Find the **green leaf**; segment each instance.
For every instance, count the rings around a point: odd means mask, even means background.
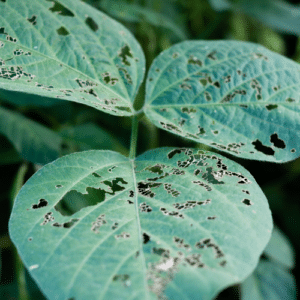
[[[125,21],[132,22],[137,22],[146,21],[150,24],[156,26],[165,28],[171,30],[180,40],[184,40],[187,38],[186,34],[182,28],[177,25],[174,21],[168,18],[168,17],[153,10],[152,9],[143,7],[137,4],[129,4],[124,1],[113,1],[105,0],[100,3],[101,8],[107,11],[115,17]]]
[[[11,237],[31,274],[49,299],[165,299],[211,299],[223,288],[245,279],[255,267],[259,257],[271,236],[272,220],[267,201],[263,193],[249,172],[239,165],[217,154],[201,150],[162,148],[147,152],[133,161],[115,152],[94,150],[72,154],[61,158],[39,170],[23,187],[16,199],[9,225]],[[67,205],[71,198],[72,206]]]
[[[22,156],[25,159],[34,163],[45,164],[59,157],[61,151],[62,139],[58,134],[44,126],[29,119],[28,119],[20,114],[9,110],[0,106],[0,133],[4,135],[9,139],[16,149]]]
[[[241,299],[244,300],[267,300],[265,299],[280,300],[284,299],[287,300],[297,300],[296,289],[296,284],[294,276],[287,270],[279,266],[275,263],[267,261],[260,261],[257,268],[252,275],[243,282],[241,286]]]
[[[103,149],[112,150],[120,152],[123,154],[128,154],[128,151],[112,134],[104,130],[95,124],[93,123],[87,123],[76,126],[72,126],[64,128],[60,131],[60,135],[66,140],[78,146],[80,150]]]
[[[227,0],[209,0],[213,8],[218,11],[231,10],[244,13],[256,19],[262,23],[271,27],[276,30],[287,34],[300,35],[300,6],[291,4],[286,1],[278,0],[241,0],[236,3],[230,2]]]
[[[299,156],[300,130],[300,109],[299,105],[300,79],[300,66],[291,60],[272,52],[257,44],[234,41],[187,41],[176,45],[163,52],[153,63],[148,74],[146,90],[145,113],[155,125],[176,134],[244,158],[278,162],[289,161]]]
[[[131,115],[133,111],[133,101],[144,75],[144,55],[138,43],[126,28],[99,11],[78,0],[43,1],[35,0],[21,0],[17,1],[0,1],[0,88],[82,103],[115,115]]]
[[[63,103],[59,100],[52,98],[35,95],[32,95],[20,92],[5,90],[1,89],[0,92],[0,97],[1,101],[20,107],[21,106],[31,106],[46,107],[50,107],[54,105],[58,105]]]
[[[269,258],[283,265],[284,267],[289,268],[293,268],[295,265],[295,256],[293,248],[290,242],[286,236],[282,233],[278,227],[274,227],[274,229],[270,240],[264,252]]]

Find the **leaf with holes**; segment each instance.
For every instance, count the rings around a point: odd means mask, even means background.
[[[9,225],[11,238],[16,245],[25,264],[45,294],[50,299],[166,299],[210,299],[225,287],[244,280],[255,267],[259,258],[271,235],[272,222],[267,200],[252,176],[241,166],[217,154],[201,150],[162,148],[147,152],[133,161],[115,152],[95,150],[71,154],[43,167],[24,185],[16,199]]]
[[[62,152],[63,142],[63,138],[58,133],[15,112],[9,110],[0,106],[0,133],[6,136],[11,142],[24,159],[35,163],[44,164],[48,163],[55,159],[57,159]]]
[[[299,156],[300,132],[300,66],[291,60],[270,51],[261,46],[251,43],[232,41],[188,41],[176,45],[163,52],[153,63],[149,72],[147,80],[145,113],[155,125],[176,134],[210,146],[240,157],[260,160],[282,162],[292,160]]]
[[[115,115],[130,115],[134,112],[133,101],[144,75],[144,55],[138,43],[128,30],[120,24],[97,10],[80,1],[65,0],[55,1],[21,0],[14,1],[0,1],[0,88],[34,94],[82,103]]]

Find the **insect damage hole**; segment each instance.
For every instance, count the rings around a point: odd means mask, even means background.
[[[70,34],[69,31],[64,27],[62,26],[56,30],[58,34],[59,35],[66,36]]]
[[[99,27],[97,23],[90,17],[87,17],[85,21],[85,22],[89,27],[89,28],[95,32],[99,29]]]
[[[57,13],[63,16],[72,17],[74,17],[75,16],[73,12],[68,9],[57,1],[52,1],[53,5],[54,4],[49,10],[54,13],[56,12]],[[48,1],[50,0],[46,0]]]
[[[129,61],[128,60],[129,56],[131,58],[133,58],[133,55],[129,46],[128,45],[124,45],[126,46],[122,47],[119,53],[119,57],[121,58],[122,62],[124,65],[129,66],[131,65]]]
[[[252,145],[254,145],[256,150],[263,153],[263,154],[268,155],[274,155],[275,151],[270,147],[263,145],[262,142],[257,139],[256,141],[252,142]]]
[[[37,21],[36,23],[37,17],[36,15],[32,15],[32,17],[31,18],[27,18],[27,19],[32,25],[36,25]]]
[[[46,207],[48,205],[48,201],[47,201],[44,199],[40,199],[38,204],[34,204],[32,205],[32,209],[38,209],[44,207]]]
[[[248,206],[249,206],[253,205],[252,201],[248,199],[243,199],[242,202],[244,204]]]
[[[148,234],[144,233],[143,234],[143,244],[147,244],[150,240],[150,236]]]
[[[279,139],[278,135],[279,134],[275,133],[271,135],[270,138],[271,143],[273,143],[273,145],[277,148],[283,149],[287,147],[286,146],[283,140]]]

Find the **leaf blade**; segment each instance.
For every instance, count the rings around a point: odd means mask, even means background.
[[[1,46],[1,88],[13,90],[82,103],[116,115],[131,115],[134,110],[132,105],[133,101],[144,75],[144,55],[139,45],[132,35],[123,26],[102,13],[81,2],[65,0],[59,2],[62,7],[57,8],[58,2],[45,2],[22,0],[18,5],[13,2],[1,2],[0,6],[1,14],[1,29],[0,34]]]
[[[162,148],[148,152],[138,157],[134,163],[120,154],[108,151],[86,151],[65,156],[39,170],[22,189],[17,197],[10,222],[10,235],[20,251],[24,263],[49,299],[64,299],[69,297],[96,299],[121,298],[154,299],[165,296],[174,299],[192,299],[197,295],[204,299],[211,299],[222,289],[245,278],[255,266],[260,255],[270,236],[272,225],[270,212],[264,195],[248,172],[235,163],[212,153],[189,149]],[[224,196],[225,185],[230,193]],[[222,169],[226,173],[216,173]],[[243,202],[244,197],[252,197]],[[57,273],[58,265],[62,271]]]
[[[61,153],[62,139],[56,132],[15,112],[9,110],[3,107],[0,107],[0,132],[8,138],[15,148],[22,156],[25,159],[35,163],[44,164],[51,162],[53,160],[58,158]]]
[[[146,93],[145,112],[148,117],[156,126],[193,140],[244,158],[279,162],[295,159],[299,154],[298,146],[300,135],[298,124],[299,114],[298,84],[300,80],[299,73],[299,65],[258,45],[243,42],[231,41],[188,41],[176,45],[165,51],[154,61],[148,74]]]

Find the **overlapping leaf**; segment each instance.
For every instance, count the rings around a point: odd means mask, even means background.
[[[61,153],[63,144],[63,140],[61,136],[52,130],[17,113],[9,110],[3,107],[0,107],[0,133],[6,136],[11,142],[24,159],[36,163],[45,164],[58,158]]]
[[[125,1],[113,1],[105,0],[100,3],[101,8],[105,10],[110,12],[114,17],[130,22],[139,22],[144,20],[153,25],[168,29],[174,34],[176,35],[179,40],[186,40],[187,36],[184,30],[173,21],[166,16],[155,11],[149,8],[146,8],[137,4],[128,3]]]
[[[222,156],[200,150],[163,148],[147,152],[132,161],[118,153],[107,151],[92,151],[82,152],[63,157],[39,170],[24,186],[16,199],[10,222],[10,234],[25,264],[45,294],[50,299],[165,299],[210,299],[226,286],[243,280],[254,268],[271,234],[272,222],[267,200],[253,178],[244,168]]]
[[[300,130],[300,66],[291,60],[270,51],[261,46],[251,43],[232,41],[188,41],[176,45],[165,51],[155,60],[148,74],[146,96],[145,112],[153,123],[164,129],[193,140],[244,158],[282,162],[294,159],[299,156]]]
[[[267,299],[278,300],[284,299],[289,300],[297,300],[297,293],[296,282],[294,277],[288,270],[281,267],[275,263],[271,261],[265,261],[261,260],[257,268],[251,276],[245,280],[241,286],[241,299],[244,300],[253,300],[251,299],[263,300]]]
[[[297,292],[295,278],[289,269],[294,267],[294,255],[292,246],[286,236],[275,226],[270,240],[264,252],[264,258],[261,259],[256,269],[241,285],[241,300],[250,300],[254,299],[259,300],[271,299],[278,300],[282,299],[291,300],[295,300],[297,297]]]
[[[144,75],[144,55],[138,43],[127,29],[104,14],[78,0],[43,1],[35,0],[22,0],[16,1],[9,0],[0,2],[0,88],[78,102],[88,105],[115,115],[131,115],[133,111],[133,101]]]
[[[252,17],[278,31],[289,34],[300,35],[300,6],[291,4],[287,1],[277,0],[250,0],[251,4],[249,6],[249,0],[240,0],[236,2],[232,1],[224,0],[210,0],[212,7],[218,11],[231,10],[235,11],[242,12]]]

